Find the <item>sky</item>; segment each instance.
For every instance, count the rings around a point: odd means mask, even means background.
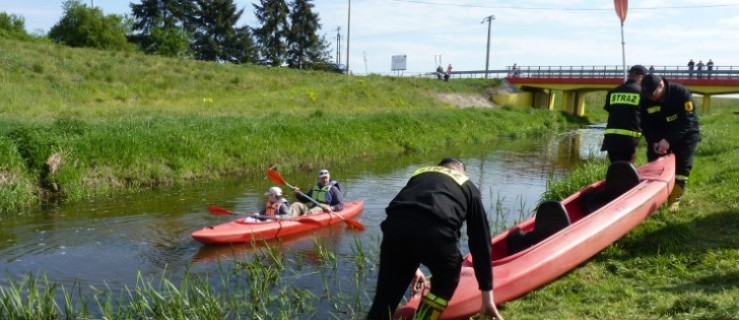
[[[659,0],[629,1],[629,9],[622,28],[612,0],[353,0],[313,0],[314,12],[318,12],[322,28],[320,32],[331,44],[331,51],[336,62],[338,28],[341,36],[340,49],[340,62],[346,64],[348,58],[352,73],[407,74],[431,72],[440,64],[445,68],[451,63],[454,71],[485,71],[488,40],[489,44],[489,70],[505,69],[515,63],[520,66],[622,66],[624,49],[626,65],[638,64],[670,67],[685,66],[689,59],[707,61],[712,58],[717,68],[732,66],[739,68],[739,0]],[[0,0],[0,12],[19,15],[25,19],[26,28],[30,33],[45,34],[63,15],[62,0]],[[130,14],[129,2],[140,4],[140,0],[82,0],[84,4],[99,7],[106,14]],[[235,0],[237,7],[245,10],[238,25],[258,26],[252,4],[258,0]],[[392,70],[392,56],[405,56],[405,70]],[[491,22],[483,21],[490,16],[495,16]]]

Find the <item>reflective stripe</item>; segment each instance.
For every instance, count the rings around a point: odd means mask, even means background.
[[[616,134],[628,136],[636,138],[639,138],[643,135],[639,132],[622,129],[618,129],[612,128],[614,129],[607,129],[605,130],[605,134]]]
[[[676,113],[675,115],[674,115],[667,117],[666,116],[666,121],[669,122],[671,122],[677,120],[678,116]]]
[[[690,178],[688,176],[684,175],[676,175],[675,179],[681,181],[686,181]]]
[[[451,178],[461,186],[470,179],[467,176],[457,171],[453,170],[449,168],[438,166],[433,166],[431,167],[425,167],[418,169],[413,173],[412,177],[423,173],[430,172],[436,172],[445,174]]]
[[[609,101],[611,105],[617,104],[626,105],[639,106],[640,98],[640,93],[612,93],[610,97],[610,101]]]
[[[440,319],[441,315],[448,305],[448,301],[429,292],[423,297],[421,306],[418,311],[415,315],[413,319],[416,320],[436,320]]]
[[[647,112],[650,114],[657,113],[655,112],[660,112],[661,108],[661,106],[655,106],[647,108]]]

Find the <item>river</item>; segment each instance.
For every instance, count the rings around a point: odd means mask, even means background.
[[[17,280],[30,273],[44,276],[50,281],[70,288],[77,283],[86,293],[89,287],[108,288],[115,292],[135,286],[139,273],[146,278],[159,278],[164,271],[176,282],[186,271],[213,277],[212,282],[218,282],[217,270],[232,261],[247,257],[255,250],[249,245],[212,247],[204,246],[190,238],[190,232],[205,226],[224,222],[231,218],[209,214],[206,206],[215,205],[245,213],[255,212],[264,200],[262,195],[272,184],[264,177],[229,178],[213,183],[156,189],[123,196],[97,198],[82,202],[46,206],[13,217],[3,217],[0,226],[0,270],[5,271],[0,278],[0,285],[7,286],[11,278]],[[365,203],[364,213],[357,219],[367,227],[364,232],[350,231],[342,224],[314,233],[283,240],[278,246],[293,264],[290,285],[312,291],[318,296],[342,293],[358,301],[359,307],[367,307],[374,290],[378,249],[381,236],[379,225],[384,218],[384,208],[417,167],[436,163],[446,155],[441,151],[430,154],[395,157],[372,163],[359,163],[331,168],[332,178],[339,181],[347,199],[363,199]],[[494,229],[500,230],[530,215],[546,188],[547,179],[565,175],[571,167],[598,153],[603,130],[584,129],[552,136],[522,139],[504,139],[488,145],[466,147],[454,155],[466,162],[469,176],[480,189]],[[283,176],[286,180],[305,189],[315,182],[315,171]],[[316,308],[315,319],[324,319],[337,312],[334,301],[320,299]],[[321,253],[326,248],[337,257],[334,268],[328,273],[320,265]],[[369,260],[363,266],[356,266],[357,250],[364,251]]]

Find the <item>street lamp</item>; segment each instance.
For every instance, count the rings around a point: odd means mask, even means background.
[[[485,18],[484,18],[481,24],[486,22],[487,21],[488,22],[487,43],[486,60],[485,73],[485,77],[487,80],[488,76],[489,60],[490,44],[491,24],[491,23],[493,19],[494,21],[495,17],[494,15],[491,15]]]
[[[351,19],[351,0],[348,0],[348,5],[347,26],[347,38],[346,59],[346,70],[347,74],[350,74],[350,41]]]

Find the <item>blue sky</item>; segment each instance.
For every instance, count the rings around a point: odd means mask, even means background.
[[[393,55],[407,55],[406,73],[426,72],[434,70],[440,59],[443,65],[452,64],[456,71],[484,70],[488,27],[485,17],[493,15],[490,42],[490,69],[502,69],[515,63],[521,66],[620,66],[622,62],[621,27],[612,0],[529,0],[513,1],[491,0],[352,0],[351,7],[350,69],[355,73],[391,74],[391,61]],[[739,68],[739,1],[689,0],[631,0],[624,28],[626,65],[684,66],[691,57],[694,61],[713,59],[717,67],[733,66]],[[0,11],[23,16],[29,32],[46,32],[62,17],[61,0],[1,0]],[[322,32],[332,45],[332,52],[336,53],[336,27],[341,29],[341,62],[346,63],[346,42],[349,0],[314,0],[314,5],[321,18]],[[107,14],[130,14],[129,3],[138,1],[112,0],[82,0],[87,5],[93,3]],[[241,25],[257,26],[251,1],[236,0],[237,7],[245,9]]]

